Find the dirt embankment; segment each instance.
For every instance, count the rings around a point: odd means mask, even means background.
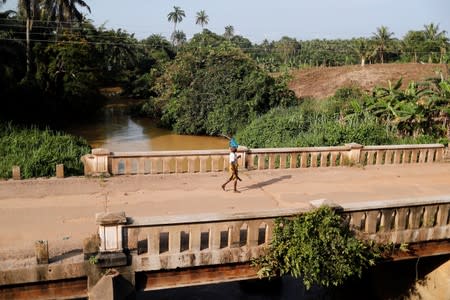
[[[449,66],[440,64],[424,64],[416,63],[396,64],[377,64],[364,66],[322,67],[298,70],[292,72],[293,78],[288,87],[293,90],[299,98],[310,97],[320,99],[333,95],[337,89],[344,87],[356,86],[364,90],[370,91],[377,86],[388,86],[388,81],[395,82],[402,77],[404,87],[411,81],[421,81],[428,78],[438,76],[442,73],[444,78],[448,78],[449,72]]]

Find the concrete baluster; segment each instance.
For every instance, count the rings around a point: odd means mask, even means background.
[[[170,254],[175,254],[180,253],[181,243],[181,234],[183,227],[181,226],[174,226],[169,228],[169,245],[168,249]]]
[[[258,156],[258,170],[262,170],[265,169],[265,154],[263,153],[259,153]]]
[[[318,156],[319,154],[317,152],[313,152],[312,154],[311,152],[311,162],[310,166],[313,167],[317,167],[318,165],[318,160],[317,162]]]
[[[308,167],[307,162],[308,164],[309,153],[305,152],[304,152],[302,153],[301,154],[301,162],[300,164],[301,168],[306,168]]]
[[[201,234],[200,229],[200,225],[192,225],[190,226],[189,235],[190,233],[189,240],[189,248],[191,252],[199,252],[200,250],[200,236]]]
[[[285,169],[286,167],[286,161],[287,155],[285,153],[281,153],[279,157],[280,157],[280,161],[279,168],[281,169]]]
[[[327,167],[328,165],[328,158],[329,152],[322,152],[320,158],[320,167]]]

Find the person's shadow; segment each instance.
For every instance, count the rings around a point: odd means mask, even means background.
[[[241,188],[241,191],[249,190],[254,189],[259,189],[272,184],[279,182],[283,180],[289,179],[293,176],[291,175],[286,175],[282,176],[265,181],[257,183],[247,186]]]

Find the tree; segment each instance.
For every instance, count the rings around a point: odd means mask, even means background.
[[[429,51],[429,62],[432,62],[432,54],[439,49],[440,55],[439,61],[442,63],[444,54],[445,55],[449,40],[446,36],[446,31],[439,31],[439,25],[435,25],[433,22],[428,25],[424,25],[424,31],[425,40],[427,47],[427,51]]]
[[[183,31],[179,30],[177,30],[172,33],[172,42],[175,47],[178,47],[184,44],[187,40],[186,35]]]
[[[32,29],[33,24],[33,20],[38,19],[40,9],[39,8],[38,1],[28,0],[18,0],[18,6],[19,14],[24,16],[26,19],[26,70],[27,70],[26,74],[27,78],[30,74],[31,68],[31,52],[30,37],[30,33]]]
[[[355,40],[354,41],[354,49],[360,58],[361,64],[361,66],[364,66],[365,64],[366,59],[370,57],[373,53],[373,49],[370,43],[370,41],[364,38],[360,38]]]
[[[174,23],[174,27],[173,34],[172,34],[173,36],[176,30],[176,25],[182,21],[185,16],[185,12],[180,7],[176,6],[174,6],[174,11],[170,12],[167,16],[169,22],[173,22]]]
[[[71,27],[72,21],[78,21],[80,24],[83,20],[83,15],[76,6],[79,6],[85,8],[90,12],[91,12],[90,8],[85,1],[81,0],[43,0],[43,10],[46,15],[48,20],[52,21],[56,21],[57,26],[56,30],[58,34],[60,30],[67,23],[67,27]]]
[[[373,34],[373,38],[377,46],[378,53],[379,53],[380,61],[383,65],[384,61],[384,54],[390,43],[392,39],[393,33],[389,31],[388,27],[384,26],[382,26],[377,28],[377,32]]]
[[[234,27],[231,25],[229,25],[225,27],[225,31],[223,36],[227,39],[230,40],[234,35]]]
[[[266,112],[271,108],[280,105],[289,105],[296,103],[294,93],[278,82],[279,78],[274,78],[263,72],[251,58],[240,49],[228,41],[223,41],[216,46],[216,38],[211,32],[211,36],[197,35],[178,52],[175,60],[167,66],[163,75],[159,78],[155,89],[159,96],[155,97],[153,105],[161,112],[161,120],[163,124],[179,133],[188,134],[200,134],[217,135],[222,133],[229,135],[235,133],[239,127],[243,126],[253,119]],[[198,47],[199,43],[207,43],[208,47]]]
[[[197,12],[196,19],[196,23],[197,25],[200,24],[202,28],[206,25],[208,24],[209,18],[206,14],[204,10],[200,10],[202,11]]]
[[[283,36],[279,41],[275,43],[275,50],[276,48],[278,54],[282,60],[284,64],[286,64],[288,60],[294,57],[300,48],[300,44],[295,38],[291,38],[286,36]]]
[[[411,57],[411,61],[417,63],[420,56],[420,53],[423,52],[424,47],[425,37],[424,33],[421,31],[409,31],[405,36],[403,39],[402,46],[404,52],[407,57]]]

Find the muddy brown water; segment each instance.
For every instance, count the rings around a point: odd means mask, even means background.
[[[132,117],[126,113],[124,106],[120,105],[109,105],[102,110],[95,118],[88,120],[82,121],[66,126],[62,129],[70,134],[83,137],[94,148],[106,148],[113,152],[130,151],[153,151],[176,150],[195,150],[218,149],[226,149],[228,145],[228,140],[220,137],[180,135],[166,129],[158,128],[154,122],[148,118],[138,117]]]

